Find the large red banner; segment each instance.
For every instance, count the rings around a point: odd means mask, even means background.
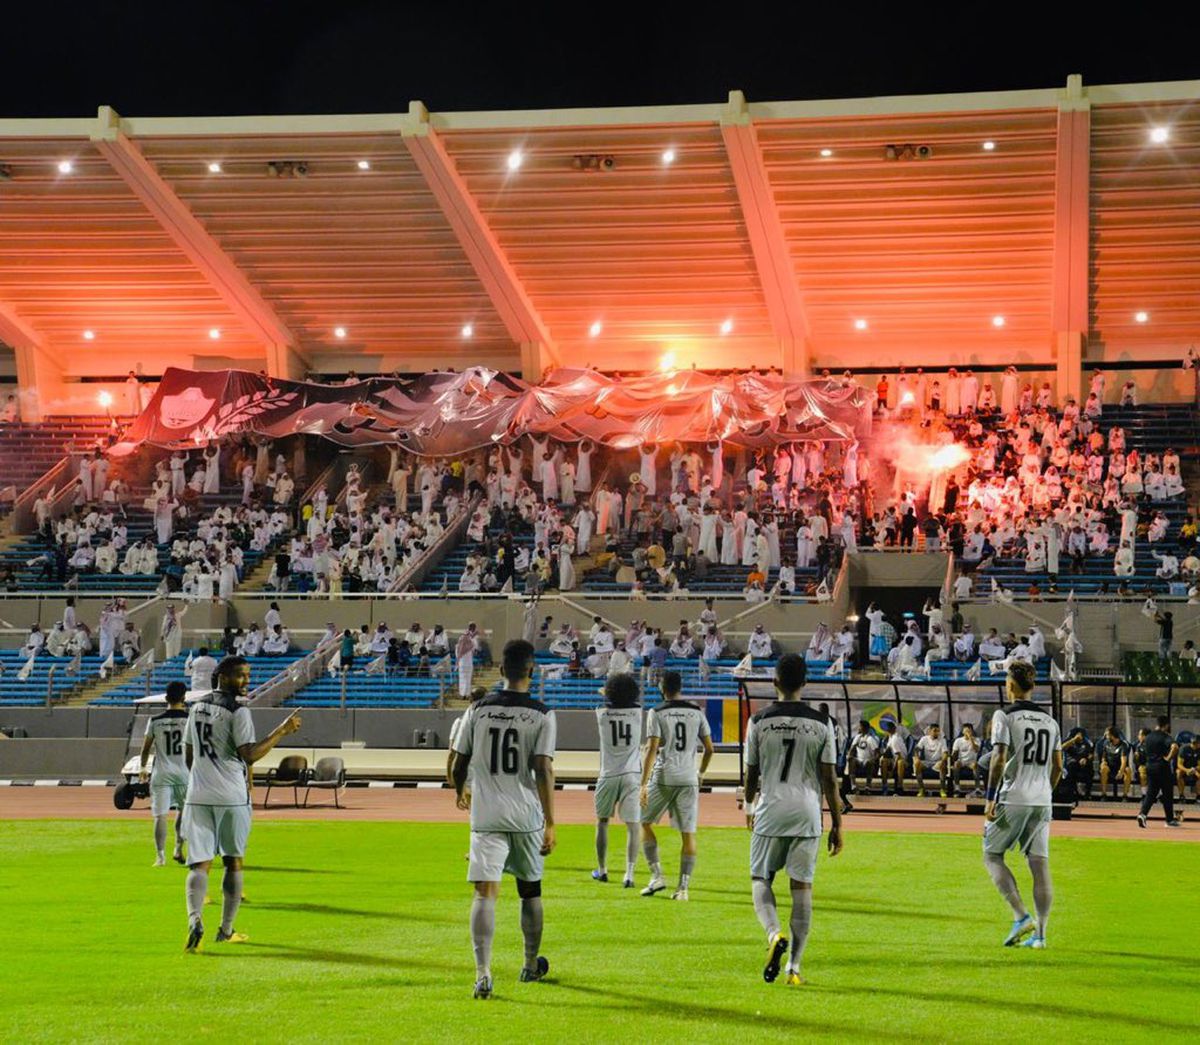
[[[588,369],[558,369],[536,386],[501,372],[475,366],[462,372],[436,372],[411,380],[371,378],[350,384],[330,385],[279,380],[246,371],[197,371],[169,368],[145,411],[133,422],[115,453],[127,452],[144,443],[167,447],[197,446],[214,439],[252,433],[277,438],[297,434],[318,434],[346,446],[396,444],[420,455],[443,456],[511,442],[533,432],[565,441],[589,440],[615,448],[667,442],[707,443],[718,440],[737,446],[760,447],[800,440],[851,441],[870,432],[871,398],[859,385],[838,380],[804,380],[779,374],[750,372],[717,377],[691,370],[616,379]]]

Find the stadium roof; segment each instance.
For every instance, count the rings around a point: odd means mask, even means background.
[[[404,114],[140,119],[102,108],[94,119],[0,120],[0,341],[53,359],[69,374],[112,374],[133,365],[262,366],[282,375],[304,368],[410,371],[472,363],[525,372],[554,363],[641,369],[671,351],[680,365],[803,365],[899,359],[912,347],[941,343],[958,352],[1046,359],[1057,332],[1085,327],[1092,340],[1137,351],[1193,339],[1200,323],[1200,82],[1083,87],[1076,76],[1062,89],[824,101],[749,103],[736,91],[725,104],[609,109],[431,113],[415,101]]]

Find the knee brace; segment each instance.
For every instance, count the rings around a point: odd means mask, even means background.
[[[531,899],[540,897],[542,892],[541,881],[528,882],[517,879],[517,890],[518,894],[521,899]]]

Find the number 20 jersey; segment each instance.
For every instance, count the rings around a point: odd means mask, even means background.
[[[455,740],[454,751],[470,758],[468,784],[471,794],[470,823],[473,832],[528,833],[541,830],[545,824],[536,786],[534,759],[538,756],[555,757],[556,725],[554,713],[543,704],[525,694],[503,691],[472,704],[465,714]]]
[[[991,736],[993,745],[1005,744],[1008,749],[999,799],[1002,803],[1017,806],[1050,806],[1051,799],[1050,775],[1054,752],[1060,750],[1060,731],[1053,717],[1031,702],[1019,701],[993,714]]]

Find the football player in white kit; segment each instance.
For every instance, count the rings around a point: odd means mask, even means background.
[[[167,709],[151,719],[147,727],[140,755],[140,781],[145,782],[149,779],[156,854],[155,866],[165,866],[165,848],[168,832],[167,821],[172,807],[178,811],[175,821],[175,843],[173,858],[178,863],[184,863],[183,842],[180,826],[188,782],[188,770],[184,750],[184,731],[188,715],[185,705],[186,684],[177,680],[168,684],[166,692]],[[153,769],[147,774],[146,765],[152,751],[154,755]]]
[[[823,796],[831,817],[827,850],[835,857],[842,849],[841,806],[837,780],[835,732],[827,714],[802,702],[800,696],[807,675],[803,657],[787,653],[777,661],[774,683],[778,699],[751,717],[745,740],[746,764],[745,799],[748,825],[751,829],[750,864],[754,910],[768,937],[768,954],[762,977],[769,983],[777,979],[783,955],[790,950],[785,983],[794,986],[804,985],[801,964],[812,916],[812,885],[822,826],[821,802]],[[782,931],[773,888],[773,879],[779,870],[787,870],[792,898],[789,939]]]
[[[597,867],[590,876],[596,881],[607,882],[608,825],[615,811],[619,813],[627,832],[626,856],[623,888],[633,888],[640,833],[641,812],[639,788],[641,764],[642,719],[643,715],[638,684],[634,676],[622,672],[607,679],[604,689],[605,705],[596,710],[600,749],[600,770],[594,797],[595,813],[597,818],[596,839]]]
[[[475,999],[490,999],[492,992],[491,952],[495,928],[495,906],[504,872],[514,875],[521,904],[520,922],[524,939],[524,962],[519,978],[522,983],[543,980],[550,964],[539,952],[543,927],[541,887],[545,858],[555,847],[553,760],[556,742],[555,713],[528,695],[535,661],[532,643],[512,639],[504,648],[502,670],[507,688],[470,705],[455,738],[452,771],[459,809],[470,809],[470,845],[468,879],[474,887],[470,926],[476,966]]]
[[[687,901],[690,878],[695,866],[700,783],[714,752],[709,725],[703,711],[695,704],[680,699],[682,681],[679,672],[669,670],[663,674],[660,686],[665,702],[649,714],[647,729],[648,743],[644,761],[640,793],[644,850],[653,877],[640,895],[651,896],[666,888],[653,826],[664,812],[669,812],[672,823],[681,833],[681,859],[679,881],[673,899]],[[698,773],[695,756],[698,741],[704,750]]]
[[[987,784],[983,849],[985,866],[997,888],[1013,910],[1014,920],[1003,945],[1015,946],[1028,936],[1021,946],[1040,949],[1045,947],[1046,928],[1053,897],[1049,865],[1049,843],[1052,795],[1062,775],[1061,737],[1055,718],[1028,699],[1036,681],[1035,668],[1026,662],[1012,662],[1005,681],[1009,705],[994,713],[991,727],[992,751]],[[1019,845],[1032,873],[1036,923],[1027,910],[1014,877],[1005,862],[1005,852]]]
[[[262,740],[256,742],[250,710],[237,702],[248,690],[250,675],[249,661],[239,656],[225,657],[216,670],[216,689],[191,706],[185,729],[185,756],[190,773],[181,829],[188,844],[188,874],[186,888],[189,927],[185,951],[197,951],[205,933],[201,917],[212,860],[220,854],[225,868],[222,886],[224,906],[217,942],[244,942],[248,937],[234,930],[234,920],[242,897],[243,859],[250,829],[251,816],[249,771],[253,764],[265,756],[282,738],[300,729],[301,720],[294,712]]]

